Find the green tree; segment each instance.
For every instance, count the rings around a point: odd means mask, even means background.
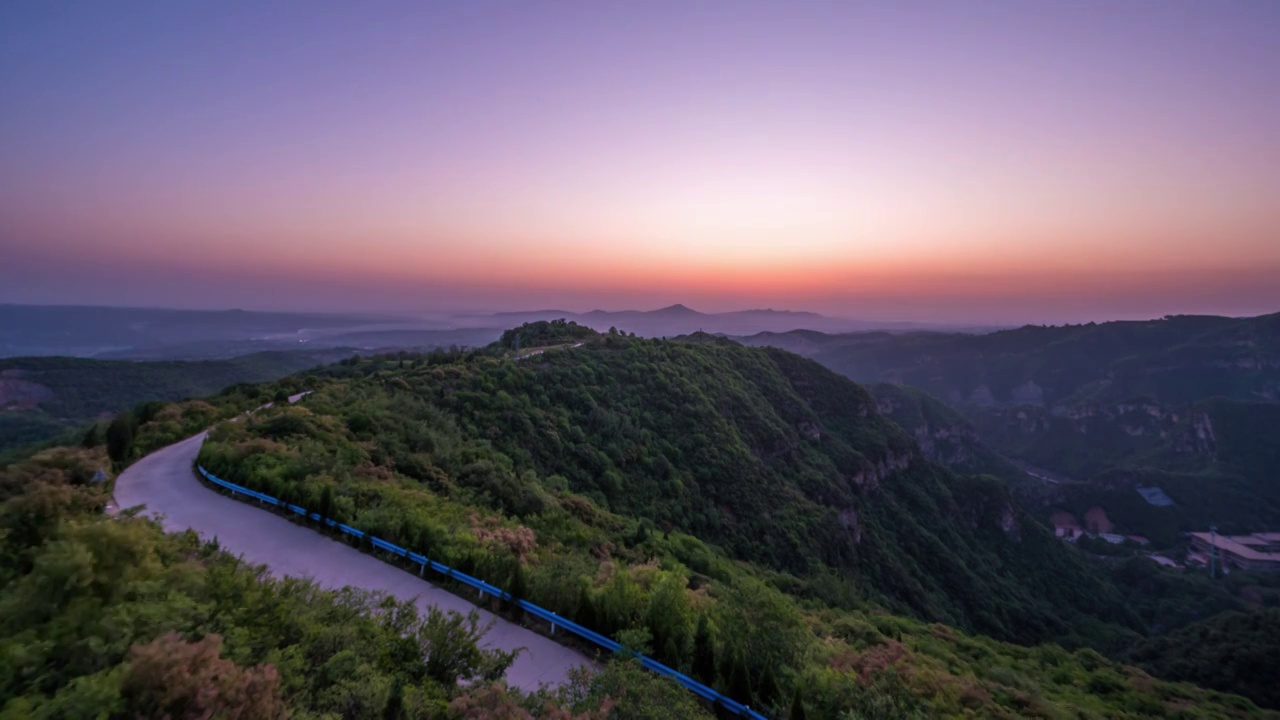
[[[677,684],[643,669],[636,661],[616,658],[596,672],[582,667],[570,672],[569,680],[557,690],[556,698],[563,704],[579,712],[592,712],[599,708],[608,708],[609,712],[600,714],[610,720],[709,720],[709,714],[697,697]]]
[[[106,439],[108,454],[111,459],[117,463],[124,463],[131,457],[132,453],[135,435],[135,420],[131,413],[125,412],[117,415],[108,426],[106,433]]]
[[[731,627],[736,630],[728,639],[732,647],[721,649],[738,660],[746,662],[747,677],[761,678],[766,668],[791,668],[798,667],[812,638],[794,603],[790,602],[779,592],[755,579],[745,579],[734,587],[737,591],[718,604],[719,627]]]
[[[384,709],[383,714],[384,720],[399,720],[402,718],[404,702],[404,692],[403,683],[399,679],[393,684],[391,694]]]
[[[155,400],[150,400],[135,405],[131,413],[135,427],[151,422],[168,404],[164,402]]]
[[[636,655],[653,656],[653,639],[648,627],[633,627],[621,630],[617,632],[615,639],[626,648],[626,654],[630,656]]]
[[[729,696],[745,705],[751,702],[751,675],[745,660],[740,656],[732,656],[730,663],[730,670],[726,675],[727,682],[726,687]]]
[[[333,496],[331,486],[325,485],[322,490],[321,495],[316,512],[320,517],[319,522],[324,525],[324,520],[331,517],[333,512]]]
[[[638,523],[637,528],[631,539],[631,545],[636,548],[646,542],[649,536],[648,528],[646,522]]]
[[[94,423],[89,426],[81,441],[81,446],[85,448],[95,448],[102,444],[103,440],[103,435],[101,427],[98,423]]]
[[[599,608],[602,630],[609,633],[615,633],[621,630],[633,627],[641,617],[645,604],[644,591],[627,572],[616,572],[601,590]]]
[[[716,662],[715,649],[707,615],[703,612],[699,617],[695,634],[692,667],[692,673],[695,678],[706,684],[714,684],[716,680]]]
[[[518,558],[513,558],[513,567],[510,578],[508,591],[512,598],[511,606],[513,614],[517,622],[523,619],[524,611],[516,601],[526,599],[528,592],[528,581],[525,569]]]
[[[601,628],[595,601],[589,585],[584,582],[580,588],[576,619],[578,623],[590,629],[599,631]]]
[[[806,720],[806,715],[801,691],[798,687],[794,692],[790,711],[789,720]]]
[[[686,655],[686,650],[693,621],[691,608],[685,592],[686,580],[676,573],[664,573],[654,585],[646,615],[646,621],[653,638],[653,646],[659,658],[667,664],[678,666]]]
[[[727,666],[724,673],[725,679],[725,694],[737,701],[744,704],[750,704],[752,695],[748,668],[746,663],[739,655],[730,655],[725,662]]]
[[[430,608],[425,616],[412,632],[425,658],[427,675],[447,687],[456,686],[459,681],[473,682],[480,681],[492,682],[502,677],[518,653],[481,649],[479,642],[495,623],[481,624],[479,613],[473,610],[465,616]]]
[[[761,705],[772,705],[780,700],[781,692],[777,679],[776,672],[772,666],[766,666],[760,674],[754,693],[756,701]]]

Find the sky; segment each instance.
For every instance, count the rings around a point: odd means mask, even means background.
[[[866,319],[972,322],[1052,322],[1154,317],[1172,313],[1255,314],[1280,310],[1280,2],[1217,0],[890,2],[611,1],[555,2],[118,2],[17,2],[0,4],[0,302],[420,313],[485,309],[647,309],[679,302],[707,312],[769,306]]]

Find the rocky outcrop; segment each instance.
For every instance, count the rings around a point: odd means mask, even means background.
[[[797,428],[800,433],[806,437],[813,440],[820,440],[822,436],[821,430],[817,424],[809,421],[803,421],[799,423]]]
[[[1207,414],[1198,413],[1191,415],[1188,427],[1178,434],[1174,442],[1174,448],[1177,452],[1187,454],[1210,454],[1215,452],[1217,445],[1217,440],[1212,422]]]
[[[1089,436],[1105,436],[1120,433],[1144,443],[1163,441],[1171,442],[1173,448],[1182,453],[1214,453],[1218,444],[1209,417],[1204,414],[1166,407],[1148,400],[1110,404],[1089,403],[1067,406],[1056,406],[1047,412],[1030,406],[995,411],[1004,421],[1004,428],[1025,435],[1049,432],[1069,432]]]
[[[862,529],[856,511],[852,508],[844,508],[838,514],[838,519],[840,523],[849,533],[855,544],[860,542],[862,538]]]
[[[977,435],[971,427],[961,425],[937,427],[922,425],[915,429],[913,434],[924,456],[934,462],[946,465],[961,465],[974,459],[971,448],[980,442]]]
[[[1000,513],[998,519],[998,524],[1003,533],[1012,540],[1017,541],[1021,540],[1018,522],[1018,516],[1017,511],[1012,502],[1005,504]]]
[[[875,490],[881,482],[895,472],[906,469],[911,465],[911,456],[907,454],[890,453],[890,454],[873,463],[871,467],[863,469],[851,477],[852,483],[857,487],[869,490]]]
[[[970,394],[968,399],[970,403],[983,407],[988,407],[996,405],[996,400],[989,386],[982,384],[973,389]]]
[[[1015,503],[1005,484],[976,476],[969,476],[958,479],[952,489],[959,521],[974,529],[987,528],[997,530],[1010,540],[1018,543],[1021,539],[1021,519],[1026,516]]]
[[[1011,389],[1011,399],[1015,404],[1028,405],[1044,405],[1044,390],[1033,380],[1027,380],[1026,382]]]

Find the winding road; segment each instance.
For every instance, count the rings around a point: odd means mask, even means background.
[[[508,684],[527,690],[564,683],[571,668],[593,664],[585,656],[532,631],[476,607],[471,602],[431,584],[410,573],[247,502],[226,497],[202,485],[192,468],[206,433],[202,433],[152,453],[128,468],[117,478],[114,491],[115,504],[122,509],[145,505],[143,515],[158,517],[167,531],[195,530],[206,539],[216,538],[223,549],[251,563],[266,565],[274,576],[312,577],[322,587],[337,589],[347,585],[384,591],[400,599],[414,601],[421,610],[431,607],[463,613],[477,609],[484,622],[495,622],[481,644],[508,651],[524,648],[506,674]]]

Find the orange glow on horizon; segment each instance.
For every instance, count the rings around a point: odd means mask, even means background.
[[[249,297],[260,305],[389,308],[439,304],[616,306],[694,300],[713,306],[795,305],[856,314],[875,298],[893,298],[902,311],[990,314],[1104,313],[1110,308],[1257,309],[1280,307],[1280,228],[1280,98],[1272,68],[1280,67],[1280,14],[1265,3],[1175,7],[1097,3],[915,9],[891,3],[835,3],[822,10],[763,6],[734,16],[694,2],[664,8],[642,3],[599,8],[523,6],[498,13],[464,4],[423,3],[369,16],[354,7],[284,23],[281,8],[193,6],[134,24],[108,3],[62,10],[37,4],[12,9],[10,107],[0,138],[0,302],[39,298],[153,298],[152,303],[189,302],[180,283],[165,293],[125,292],[123,277],[217,278],[198,302],[224,306]],[[1140,308],[1126,299],[1140,291],[1151,296]]]

